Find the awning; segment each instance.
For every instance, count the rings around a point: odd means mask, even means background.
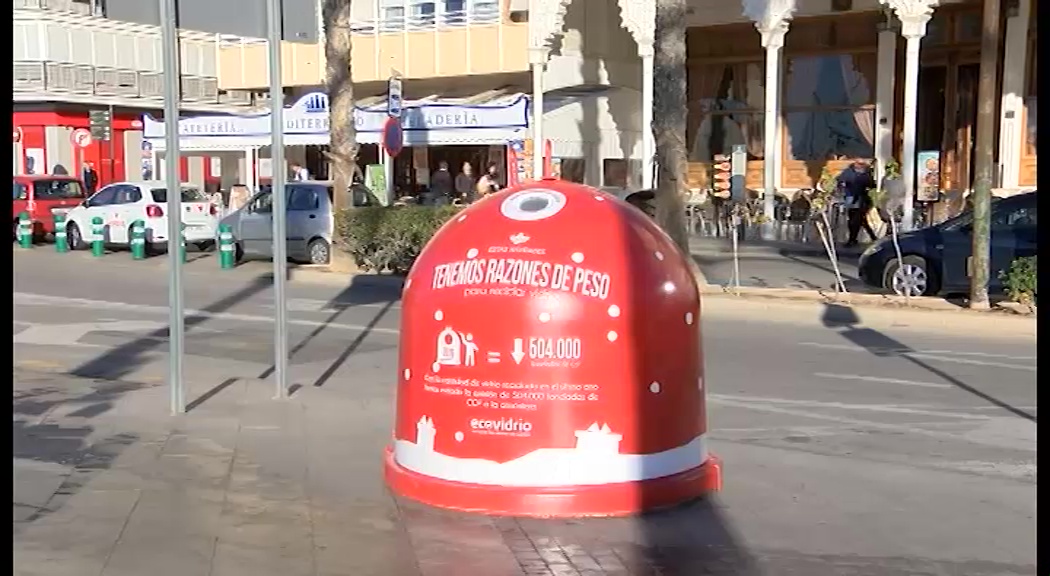
[[[522,93],[497,89],[463,98],[443,98],[435,96],[404,102],[402,121],[406,145],[493,144],[521,138],[528,125],[529,99]],[[270,145],[271,140],[270,113],[265,112],[251,115],[209,115],[183,118],[178,122],[184,150],[231,150]],[[304,96],[284,111],[285,145],[323,145],[329,142],[328,98],[324,93],[316,92]],[[354,115],[359,143],[379,143],[384,124],[388,121],[385,100],[368,99],[358,103]],[[144,137],[155,149],[164,150],[164,123],[147,116],[143,117]]]

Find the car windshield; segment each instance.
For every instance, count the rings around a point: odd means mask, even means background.
[[[973,219],[973,210],[971,206],[964,211],[942,222],[941,225],[944,229],[954,230],[971,223]],[[997,197],[992,197],[991,208],[993,209],[1002,199]]]
[[[208,202],[207,198],[201,193],[199,189],[187,187],[188,188],[182,188],[181,201],[184,202]],[[167,203],[167,189],[152,189],[151,194],[155,203]]]
[[[27,197],[27,187],[17,181],[13,183],[13,200],[26,199]]]
[[[84,190],[79,181],[75,180],[38,180],[33,182],[34,196],[36,200],[59,199],[76,199],[85,197]]]

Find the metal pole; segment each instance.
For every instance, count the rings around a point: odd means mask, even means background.
[[[272,206],[274,247],[273,252],[274,279],[275,321],[274,343],[276,398],[285,398],[288,390],[287,380],[288,346],[286,293],[287,259],[285,184],[287,173],[284,156],[283,119],[283,89],[281,59],[281,45],[282,19],[281,0],[267,0],[268,37],[268,61],[270,84],[271,124]]]
[[[168,248],[169,280],[169,377],[171,410],[173,414],[184,413],[186,404],[183,378],[184,320],[181,247],[181,199],[179,135],[180,65],[178,41],[176,0],[159,0],[159,10],[162,40],[164,93],[165,153],[166,171]]]

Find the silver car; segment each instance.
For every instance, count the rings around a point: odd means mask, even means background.
[[[298,181],[286,183],[287,233],[287,252],[290,260],[314,264],[325,264],[329,262],[334,228],[334,216],[332,202],[332,183],[324,181]],[[222,219],[220,223],[230,226],[234,237],[237,260],[248,257],[269,259],[273,257],[273,211],[271,190],[266,188],[252,196],[245,206]],[[368,194],[360,194],[355,188],[353,196],[355,205],[369,205],[371,199]]]

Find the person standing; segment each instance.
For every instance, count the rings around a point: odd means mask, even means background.
[[[465,162],[462,167],[462,171],[455,177],[454,186],[456,195],[463,203],[471,203],[476,200],[475,193],[475,181],[472,172],[472,167],[469,162]]]
[[[310,175],[307,169],[297,162],[291,162],[292,181],[305,181],[310,180]]]
[[[478,197],[483,197],[492,193],[496,192],[501,188],[496,164],[489,164],[486,171],[478,181],[476,185],[476,189]]]
[[[845,247],[857,246],[859,233],[862,227],[873,242],[878,237],[867,220],[867,216],[873,206],[869,191],[876,186],[869,164],[863,159],[857,157],[837,178],[838,185],[844,190],[844,198],[847,211],[847,223],[849,235]]]
[[[94,194],[98,187],[98,175],[95,170],[92,162],[85,162],[82,169],[82,178],[86,191],[87,196]]]
[[[431,203],[439,205],[447,204],[452,196],[454,188],[454,181],[449,171],[449,167],[447,161],[440,161],[438,169],[431,175],[430,187],[428,195],[430,197]]]

